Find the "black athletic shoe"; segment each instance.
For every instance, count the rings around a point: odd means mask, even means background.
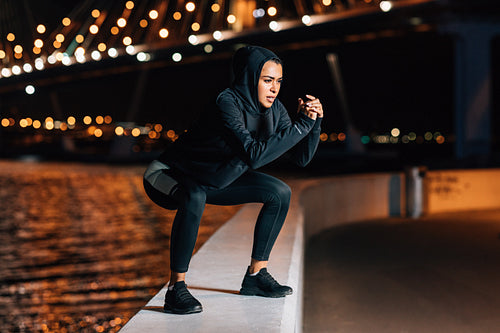
[[[293,291],[291,287],[281,285],[268,273],[266,268],[262,268],[257,275],[253,276],[250,275],[248,269],[242,283],[242,287],[240,290],[241,295],[270,297],[273,298],[283,297],[287,295],[291,295]]]
[[[181,314],[189,314],[202,312],[202,306],[200,302],[190,294],[184,281],[179,281],[174,284],[173,290],[167,290],[165,298],[164,311],[168,313]]]

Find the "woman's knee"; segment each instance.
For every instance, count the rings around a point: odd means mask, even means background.
[[[183,206],[189,212],[197,215],[202,214],[205,206],[206,200],[206,193],[201,187],[197,186],[180,186],[174,195],[174,196],[179,203],[179,206]]]
[[[288,205],[290,201],[291,197],[291,188],[285,183],[281,181],[277,181],[271,188],[273,195],[271,196],[273,200],[277,200],[282,205]]]

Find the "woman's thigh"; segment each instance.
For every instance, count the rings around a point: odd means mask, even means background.
[[[288,185],[282,181],[272,176],[256,171],[247,171],[230,185],[222,189],[207,191],[207,203],[217,205],[235,205],[254,202],[259,203],[263,203],[276,200],[289,200],[291,191]]]

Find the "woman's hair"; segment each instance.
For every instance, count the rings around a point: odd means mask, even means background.
[[[273,61],[275,63],[283,66],[283,63],[281,59],[276,57],[277,58],[273,58],[268,61]]]

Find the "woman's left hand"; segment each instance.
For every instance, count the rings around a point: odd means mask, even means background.
[[[308,112],[306,113],[315,112],[318,118],[323,118],[323,108],[321,103],[319,99],[311,95],[306,95],[307,99],[309,100],[302,104],[300,106],[302,110]]]

